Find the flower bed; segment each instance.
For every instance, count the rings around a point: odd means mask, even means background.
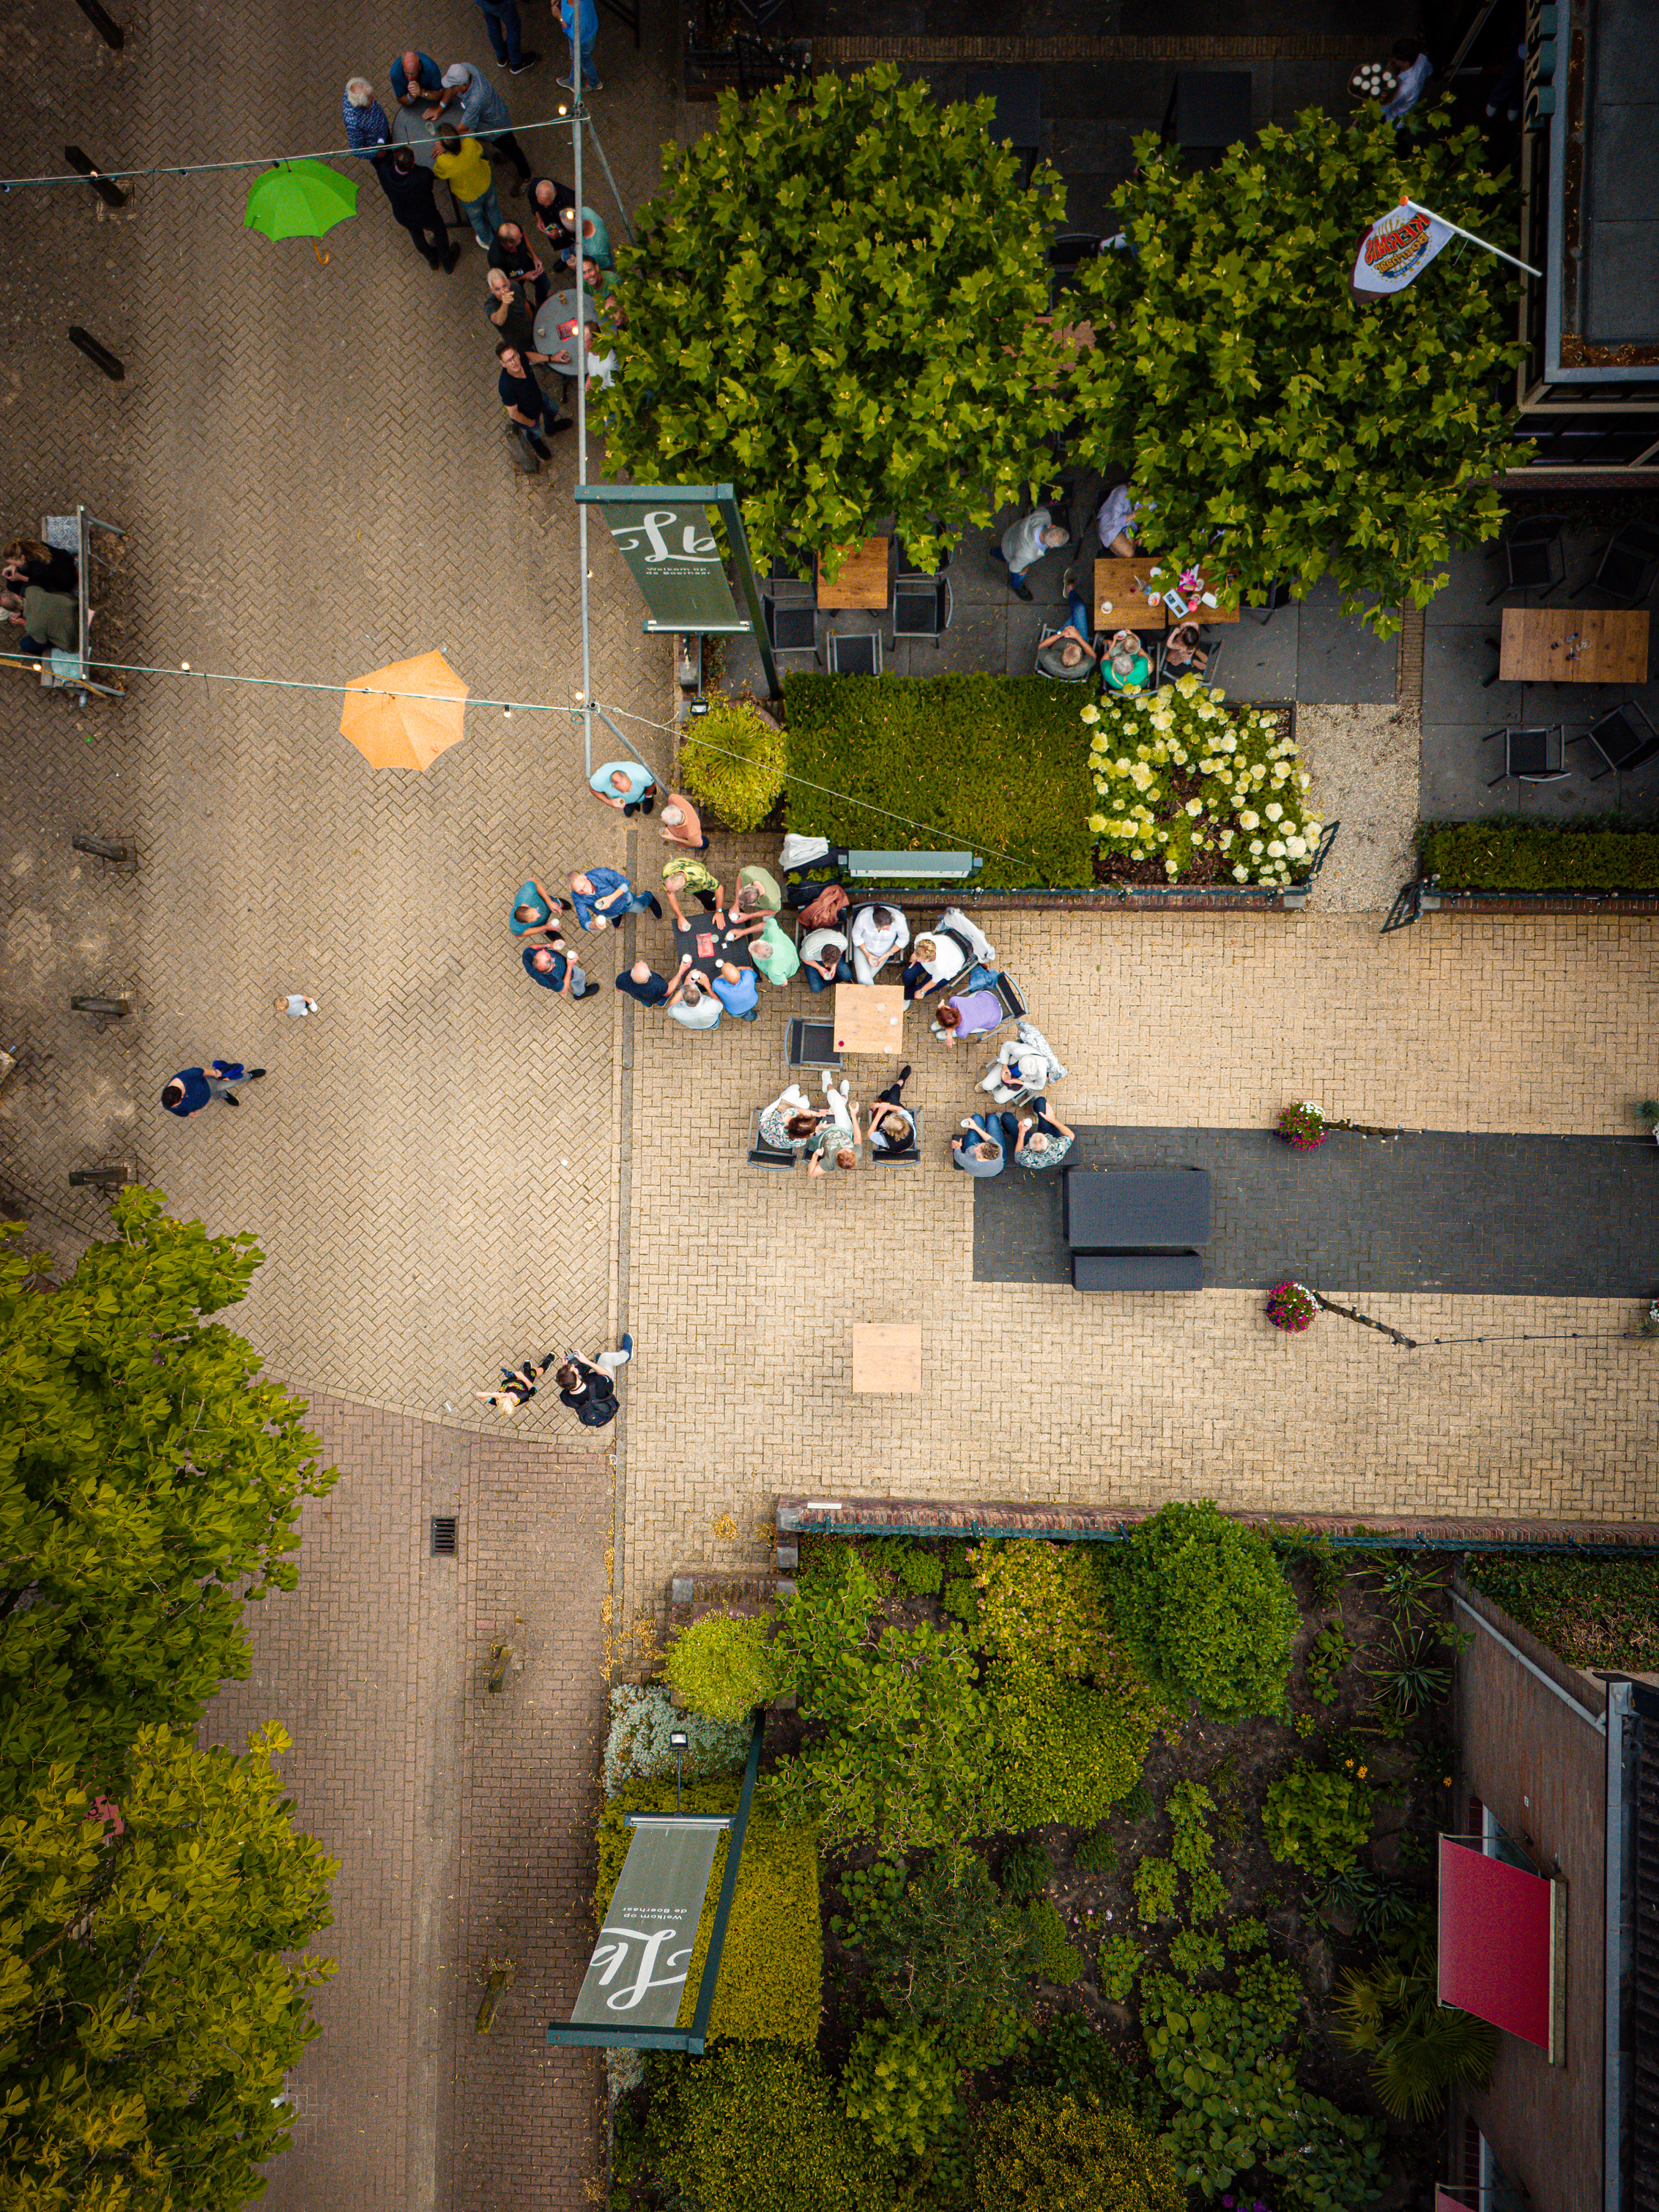
[[[1432,2172],[1448,2059],[1394,2018],[1398,1989],[1432,1977],[1433,1835],[1449,1821],[1443,1583],[1406,1555],[1370,1555],[1350,1570],[1325,1543],[1271,1542],[1202,1503],[1167,1508],[1119,1546],[807,1537],[796,1597],[775,1617],[769,1691],[796,1700],[772,1719],[755,1805],[766,1848],[738,1876],[745,1942],[721,2032],[703,2059],[664,2054],[612,2069],[617,2103],[612,2207],[644,2212],[676,2190],[709,2212],[965,2212],[1063,2200],[1072,2212],[1170,2212],[1230,2202],[1283,2212],[1355,2212]],[[704,1620],[684,1631],[678,1674],[722,1710],[717,1635]],[[822,2018],[813,2004],[819,1923],[780,1901],[805,1863],[789,1840],[821,1855]],[[1491,2031],[1463,2016],[1460,2081],[1490,2064]],[[611,1874],[620,1841],[626,1762],[602,1834]],[[635,1728],[628,1753],[655,1783],[658,1732]],[[768,1960],[791,1995],[780,2020]]]
[[[1560,828],[1501,820],[1430,826],[1421,838],[1419,873],[1448,890],[1601,892],[1659,892],[1659,831],[1611,830],[1595,826]]]
[[[1156,692],[1106,695],[1079,709],[1090,734],[1090,763],[1095,792],[1107,805],[1087,825],[1101,839],[1103,881],[1286,884],[1306,874],[1323,824],[1306,809],[1309,774],[1299,766],[1286,714],[1279,709],[1225,706],[1219,690],[1206,690],[1190,673]]]

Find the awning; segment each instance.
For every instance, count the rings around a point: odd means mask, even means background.
[[[1560,2055],[1559,1997],[1564,1990],[1565,1885],[1485,1854],[1477,1844],[1442,1834],[1439,1844],[1438,1995],[1441,2002],[1460,2008],[1547,2051],[1553,2062]]]

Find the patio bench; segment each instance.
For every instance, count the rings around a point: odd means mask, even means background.
[[[1074,1251],[1072,1255],[1072,1285],[1080,1291],[1185,1291],[1202,1289],[1202,1259],[1196,1250],[1147,1251],[1144,1250]]]

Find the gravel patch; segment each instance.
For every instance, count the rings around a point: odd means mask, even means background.
[[[1418,715],[1388,705],[1297,705],[1296,725],[1298,751],[1312,778],[1310,793],[1313,811],[1322,821],[1339,820],[1341,827],[1317,882],[1310,904],[1328,911],[1387,912],[1401,886],[1415,873],[1414,834],[1419,807],[1420,724]]]

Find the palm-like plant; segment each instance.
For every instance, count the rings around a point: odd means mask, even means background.
[[[1451,1688],[1452,1667],[1437,1656],[1442,1643],[1433,1630],[1419,1629],[1397,1616],[1391,1623],[1388,1644],[1378,1665],[1366,1670],[1376,1692],[1377,1708],[1395,1726],[1385,1733],[1397,1733],[1413,1717],[1444,1699]]]
[[[1391,1956],[1383,1953],[1367,1973],[1348,1972],[1336,2003],[1337,2039],[1351,2050],[1372,2055],[1371,2080],[1384,2109],[1395,2117],[1422,2121],[1443,2107],[1447,2088],[1485,2087],[1496,2055],[1497,2032],[1490,2024],[1460,2008],[1440,2005],[1437,1995],[1437,1949],[1427,1922],[1422,1919]]]

